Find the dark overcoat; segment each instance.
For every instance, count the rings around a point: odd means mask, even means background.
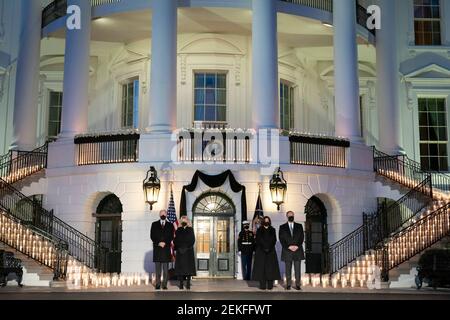
[[[153,243],[153,261],[155,262],[168,263],[172,261],[171,248],[171,244],[174,238],[174,228],[173,224],[168,221],[165,222],[164,228],[162,228],[161,221],[157,221],[152,224],[150,237]],[[163,242],[167,245],[163,248],[159,246],[159,242]]]
[[[302,224],[294,223],[293,233],[293,237],[291,234],[288,222],[280,227],[279,234],[279,238],[282,246],[282,250],[281,261],[288,262],[305,260],[303,245],[304,241],[304,232]],[[300,247],[296,252],[293,252],[288,248],[293,245]]]
[[[195,258],[194,251],[195,237],[194,233],[193,228],[189,227],[183,228],[179,227],[176,232],[174,243],[175,247],[176,254],[175,271],[175,276],[196,276]]]
[[[276,235],[276,231],[272,226],[267,229],[264,227],[260,227],[257,232],[256,237],[256,251],[254,265],[254,269],[252,277],[253,281],[268,281],[281,280],[280,272],[276,250],[275,246],[277,241]]]

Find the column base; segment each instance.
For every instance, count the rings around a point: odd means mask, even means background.
[[[150,133],[165,134],[170,134],[174,131],[171,125],[154,125],[146,128],[146,132]]]

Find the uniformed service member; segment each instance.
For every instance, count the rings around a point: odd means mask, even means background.
[[[250,230],[250,223],[247,221],[243,221],[243,230],[240,232],[238,240],[238,249],[241,254],[242,273],[245,281],[251,281],[251,273],[252,267],[253,255],[255,248],[255,237],[253,231]]]

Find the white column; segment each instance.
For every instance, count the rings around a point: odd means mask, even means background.
[[[149,123],[149,131],[154,132],[167,133],[176,129],[177,80],[177,0],[153,0],[152,28],[152,43],[151,66],[151,89],[150,100]]]
[[[72,138],[74,135],[87,132],[88,125],[89,82],[90,54],[91,24],[91,0],[69,0],[68,5],[76,5],[80,7],[81,11],[81,29],[66,30],[63,95],[63,102],[61,136],[62,138]]]
[[[12,150],[23,150],[28,151],[36,148],[37,138],[37,115],[38,101],[39,81],[40,59],[41,28],[42,10],[40,1],[30,0],[21,0],[21,26],[19,50],[17,62],[17,67],[13,124],[13,141],[11,147]]]
[[[383,152],[394,155],[401,153],[401,138],[400,109],[398,92],[399,84],[399,71],[397,45],[397,40],[396,25],[395,21],[396,17],[396,1],[388,0],[380,0],[381,13],[381,29],[376,32],[377,91],[378,118],[379,128],[379,147]]]
[[[280,124],[279,107],[279,90],[278,67],[278,52],[276,0],[253,0],[253,49],[252,47],[253,54],[252,105],[253,123],[254,129],[258,129],[279,128]]]
[[[359,113],[359,92],[358,69],[357,35],[356,32],[356,4],[355,0],[333,0],[334,34],[334,39],[335,91],[336,135],[348,138],[353,141],[362,141],[359,122],[360,122]]]

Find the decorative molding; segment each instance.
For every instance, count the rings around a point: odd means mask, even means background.
[[[241,56],[237,55],[235,57],[235,82],[236,86],[239,86],[241,83],[241,69],[242,67]]]
[[[187,83],[187,54],[180,54],[180,59],[181,77],[181,84],[184,85]]]
[[[45,83],[47,80],[47,76],[43,74],[42,73],[39,77],[39,86],[38,99],[38,103],[41,104],[42,104],[44,96],[45,90]]]
[[[376,89],[376,85],[375,81],[369,80],[368,82],[367,80],[368,99],[368,107],[371,109],[375,109],[376,107],[376,97],[377,93]]]

